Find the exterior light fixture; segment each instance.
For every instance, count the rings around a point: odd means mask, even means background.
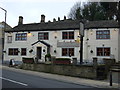
[[[55,53],[58,51],[54,50],[54,54]]]
[[[32,36],[32,33],[28,32],[27,35],[28,36]]]

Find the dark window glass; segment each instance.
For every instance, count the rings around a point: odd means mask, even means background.
[[[110,30],[98,30],[100,31],[96,31],[96,39],[110,39]]]
[[[110,48],[104,48],[106,47],[102,48],[97,48],[97,56],[110,56]]]
[[[21,55],[26,55],[26,48],[21,48]]]
[[[72,31],[70,32],[62,32],[62,39],[74,39],[74,32]]]
[[[41,32],[43,33],[38,33],[38,40],[48,40],[49,38],[48,39],[49,35],[48,32]]]
[[[12,55],[18,55],[18,48],[9,48],[9,53],[7,54]]]
[[[27,33],[18,33],[20,34],[16,34],[16,41],[23,41],[27,40]]]
[[[74,56],[74,48],[62,48],[62,56]]]

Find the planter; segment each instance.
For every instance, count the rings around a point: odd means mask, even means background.
[[[34,63],[34,59],[32,58],[22,58],[23,63],[32,64]]]

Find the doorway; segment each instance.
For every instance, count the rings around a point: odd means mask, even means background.
[[[37,47],[37,59],[41,59],[41,55],[42,47]]]

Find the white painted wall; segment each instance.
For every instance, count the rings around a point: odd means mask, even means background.
[[[120,43],[120,34],[119,29],[115,28],[116,29],[112,28],[106,28],[104,29],[93,29],[85,30],[84,42],[83,51],[84,52],[83,55],[84,60],[92,60],[93,57],[96,57],[96,49],[97,47],[104,47],[101,45],[105,44],[104,48],[105,47],[111,47],[111,55],[112,53],[115,57],[116,61],[120,60],[120,54],[119,56],[120,50],[120,48],[119,50],[120,44],[117,43]],[[44,49],[47,51],[47,47],[44,45],[40,43],[38,43],[33,46],[30,45],[34,43],[37,41],[38,41],[38,32],[31,32],[32,34],[32,36],[27,37],[27,41],[15,41],[15,34],[18,32],[14,32],[10,34],[9,33],[5,33],[5,46],[4,50],[7,51],[4,55],[4,59],[7,60],[9,60],[13,58],[16,60],[20,60],[21,62],[22,58],[23,57],[35,57],[36,55],[36,48],[38,47],[42,47],[42,56],[42,60],[44,60],[44,56],[45,56],[47,52],[45,52],[43,52],[43,48]],[[68,42],[72,41],[73,42],[78,39],[79,34],[79,30],[68,30],[70,31],[74,31],[74,38],[75,36],[74,40],[62,40],[62,32],[65,31],[69,31],[67,30],[64,30],[60,31],[50,31],[49,34],[49,40],[43,40],[46,42],[50,44],[51,46],[51,47],[50,51],[52,56],[58,57],[62,57],[62,51],[61,47],[57,47],[57,42]],[[8,53],[8,48],[19,48],[19,49],[23,48],[27,48],[27,56],[21,56],[19,52],[19,55],[17,56],[9,56]],[[96,30],[110,30],[110,39],[106,40],[96,40]],[[77,58],[79,62],[80,56],[80,52],[79,54],[80,47],[75,47],[75,56],[70,57],[68,56],[66,57],[71,58]],[[7,43],[7,37],[8,35],[12,35],[12,43]],[[111,58],[109,57],[105,57],[107,56],[103,57],[99,56],[99,57],[97,56],[99,58]],[[30,48],[31,49],[33,49],[33,52],[31,53],[29,53]],[[93,53],[90,53],[90,50],[93,50]],[[58,52],[54,53],[54,51],[55,50]],[[49,32],[47,31],[41,31],[44,32]],[[20,32],[18,33],[22,33],[24,32]],[[89,39],[87,42],[87,38]],[[57,38],[54,37],[56,36]],[[28,33],[27,31],[26,33]],[[64,46],[63,48],[65,48]],[[119,47],[118,46],[119,44]]]
[[[104,44],[104,48],[105,47],[111,47],[111,55],[112,53],[115,57],[116,61],[118,61],[118,32],[119,30],[118,29],[110,28],[107,29],[107,28],[103,29],[93,29],[85,30],[84,45],[84,59],[87,60],[92,60],[93,57],[96,57],[96,48],[99,47],[103,47],[102,45]],[[102,40],[96,40],[96,30],[110,30],[110,39]],[[111,57],[103,56],[105,57],[97,56],[99,58],[109,58]],[[90,53],[90,50],[93,50],[93,53]],[[87,37],[89,39],[87,42]]]
[[[42,47],[42,58],[43,62],[45,60],[44,58],[47,53],[47,52],[43,52],[43,48],[44,49],[47,51],[47,47],[39,42],[40,43],[38,43],[33,46],[30,45],[38,41],[38,31],[36,32],[31,32],[32,34],[32,36],[28,36],[27,39],[27,41],[15,41],[15,36],[17,32],[16,32],[10,33],[5,33],[5,46],[4,51],[5,49],[6,53],[4,53],[4,60],[7,61],[11,59],[20,60],[21,62],[22,58],[23,57],[35,57],[36,55],[36,48],[38,47]],[[61,54],[62,56],[62,51],[61,51],[62,49],[57,47],[57,42],[61,42],[65,41],[66,42],[71,42],[69,41],[76,42],[74,41],[78,38],[79,30],[69,30],[71,31],[75,31],[74,35],[75,39],[73,40],[62,40],[62,32],[65,31],[69,31],[67,30],[64,30],[60,31],[50,31],[49,34],[49,40],[43,40],[46,42],[50,44],[51,46],[51,47],[50,51],[52,56],[58,57],[62,57]],[[22,47],[23,48],[27,48],[27,56],[22,56],[21,57],[21,53],[18,53],[20,54],[16,56],[12,56],[8,55],[8,49],[10,48],[19,48],[20,51]],[[80,58],[79,51],[79,47],[75,47],[75,56],[73,56],[79,59]],[[7,36],[10,36],[8,35],[12,36],[12,43],[7,43]],[[29,53],[30,48],[31,49],[33,49],[33,52],[31,53]],[[54,50],[58,51],[56,52],[58,53],[54,53]],[[43,32],[49,32],[47,31],[40,31]],[[24,32],[18,32],[18,33],[22,33]],[[25,32],[24,33],[28,33],[29,32]],[[57,38],[54,37],[56,36]],[[69,56],[68,58],[70,58]],[[71,58],[73,58],[72,56]]]

